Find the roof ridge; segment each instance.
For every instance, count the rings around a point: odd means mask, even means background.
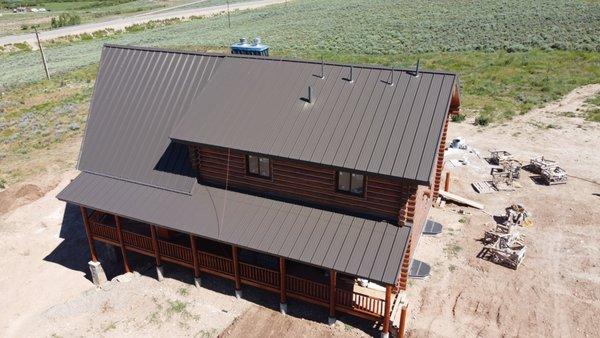
[[[141,46],[124,45],[105,43],[102,47],[109,48],[127,49],[131,50],[146,51],[193,55],[226,58],[246,59],[255,60],[277,61],[297,63],[314,64],[320,65],[322,62],[319,60],[311,60],[277,57],[271,57],[252,55],[236,54],[232,54],[212,52],[190,51],[157,47]],[[329,62],[324,62],[324,65],[346,67],[354,66],[356,68],[362,68],[376,70],[383,70],[405,72],[414,72],[416,69],[397,68],[380,65],[360,64]],[[419,69],[419,73],[441,74],[446,75],[457,76],[457,74],[452,72],[428,70]]]

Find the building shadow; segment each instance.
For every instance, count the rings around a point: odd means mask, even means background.
[[[45,261],[58,264],[68,269],[82,272],[92,284],[88,263],[90,259],[90,252],[79,206],[67,204],[65,210],[59,236],[63,240],[51,253],[44,257]],[[124,266],[120,248],[97,241],[94,241],[98,257],[109,281],[124,272]],[[327,323],[328,313],[327,308],[288,297],[288,315],[294,317],[323,323]],[[279,294],[246,285],[242,285],[243,298],[250,302],[279,312]],[[135,271],[149,278],[157,278],[154,258],[136,253],[131,251],[127,251],[128,260],[132,271]],[[202,272],[201,279],[201,287],[215,292],[234,297],[234,282],[230,280]],[[185,284],[194,285],[194,274],[192,269],[173,264],[163,262],[165,278],[175,279]],[[370,321],[349,315],[338,313],[337,318],[345,325],[356,328],[374,336],[378,334],[378,325]]]
[[[287,315],[297,318],[323,323],[326,323],[328,318],[328,308],[298,300],[288,297],[288,310]],[[242,298],[247,301],[260,306],[279,312],[279,294],[250,286],[242,284]],[[224,295],[235,296],[235,287],[233,281],[207,273],[201,273],[201,287]],[[194,276],[192,270],[175,264],[163,263],[164,273],[164,277],[177,280],[185,284],[194,285]],[[373,322],[349,315],[338,313],[337,318],[344,324],[358,329],[369,335],[375,336],[378,335],[379,329]],[[145,273],[139,270],[138,266],[132,265],[132,269],[153,278],[157,278],[154,267]]]
[[[62,266],[68,269],[82,272],[88,280],[92,281],[88,263],[91,257],[79,206],[71,204],[67,204],[65,210],[59,235],[63,240],[57,247],[44,258],[44,261],[51,262]],[[115,255],[113,249],[108,246],[96,241],[95,244],[99,260],[104,263],[109,261],[121,259],[119,254]],[[122,270],[116,268],[115,264],[102,264],[108,279],[110,279],[122,273]]]
[[[155,165],[154,170],[192,178],[196,178],[197,176],[189,161],[188,148],[186,145],[176,143],[171,141],[159,160]]]

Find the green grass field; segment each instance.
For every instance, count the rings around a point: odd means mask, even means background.
[[[419,58],[423,68],[456,72],[460,75],[463,113],[495,122],[499,122],[560,97],[578,86],[598,82],[600,78],[600,41],[597,33],[600,29],[600,1],[541,0],[532,3],[514,0],[498,1],[455,1],[451,7],[447,1],[406,1],[306,0],[231,14],[232,29],[227,29],[227,19],[224,15],[68,43],[53,43],[45,49],[53,81],[45,81],[38,50],[0,54],[0,90],[5,92],[0,98],[0,153],[25,153],[35,148],[44,148],[80,133],[82,129],[69,123],[83,125],[102,44],[107,43],[127,44],[198,50],[227,50],[227,46],[241,37],[261,36],[264,42],[270,45],[272,55],[296,58],[318,59],[322,56],[330,61],[389,65],[412,68]],[[591,111],[587,120],[598,121],[598,113]]]

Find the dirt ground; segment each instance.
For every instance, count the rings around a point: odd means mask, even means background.
[[[600,152],[600,125],[564,113],[576,111],[585,98],[600,90],[600,85],[581,87],[557,103],[538,109],[498,126],[481,128],[467,122],[450,124],[449,138],[462,136],[481,156],[464,151],[449,152],[448,159],[469,158],[469,166],[446,167],[452,174],[450,192],[484,203],[485,211],[449,204],[432,210],[429,216],[445,225],[443,233],[435,237],[422,237],[415,257],[433,266],[429,279],[410,281],[408,335],[412,337],[493,337],[502,336],[597,337],[600,330],[600,232]],[[277,297],[256,289],[244,289],[244,300],[235,300],[230,283],[205,276],[202,289],[195,289],[190,271],[168,266],[164,282],[157,282],[151,260],[133,256],[136,273],[120,276],[122,267],[117,254],[100,245],[99,253],[111,282],[99,290],[89,281],[87,245],[77,209],[56,200],[55,195],[78,173],[71,169],[77,156],[78,140],[10,165],[31,167],[43,173],[0,192],[0,337],[45,336],[182,336],[317,337],[374,335],[375,331],[365,322],[345,316],[332,327],[325,324],[327,312],[306,304],[289,302],[290,315],[284,317],[277,312]],[[478,195],[469,184],[489,178],[489,169],[483,159],[490,149],[508,150],[525,163],[536,154],[559,160],[562,167],[571,175],[567,184],[548,187],[537,184],[530,173],[524,172],[515,191]],[[526,235],[527,255],[517,272],[476,257],[483,247],[479,240],[495,223],[493,215],[501,215],[505,207],[515,202],[524,204],[533,215],[533,227],[518,229]]]
[[[460,159],[466,156],[471,163],[467,166],[447,168],[452,174],[450,192],[484,203],[486,212],[447,204],[444,209],[433,208],[429,216],[445,225],[444,233],[434,238],[423,237],[415,257],[432,265],[432,273],[430,279],[411,282],[409,296],[411,316],[408,326],[410,336],[418,337],[441,336],[447,337],[466,336],[491,337],[505,336],[558,337],[597,337],[600,332],[600,264],[600,194],[600,124],[585,123],[581,118],[564,116],[563,112],[575,112],[585,98],[600,91],[600,84],[581,88],[571,93],[558,103],[533,111],[495,128],[479,128],[470,123],[450,124],[449,138],[462,137],[481,153],[481,158],[463,151],[448,153],[448,158]],[[488,164],[483,159],[492,149],[509,151],[526,164],[532,156],[542,155],[560,161],[560,165],[571,175],[566,185],[547,186],[537,184],[532,178],[533,174],[525,172],[518,182],[523,187],[511,192],[498,192],[479,195],[469,184],[490,178]],[[504,215],[504,209],[513,203],[522,203],[533,215],[533,227],[517,229],[526,236],[527,253],[523,264],[516,271],[476,258],[483,246],[480,241],[485,231],[494,227],[495,221],[491,215]]]

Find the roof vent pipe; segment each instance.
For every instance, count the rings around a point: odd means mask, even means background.
[[[419,71],[420,65],[420,59],[417,60],[417,61],[415,73],[415,77],[418,77],[419,75],[420,69]]]
[[[321,58],[321,73],[320,78],[323,79],[325,78],[324,71],[324,61],[322,56]]]
[[[352,64],[350,67],[350,71],[349,76],[346,80],[350,83],[351,83],[355,82],[353,80],[353,71],[354,67]]]
[[[394,86],[394,68],[392,68],[390,74],[390,78],[391,78],[388,82],[388,83],[390,86]]]
[[[308,103],[312,103],[312,87],[310,86],[308,86],[308,94],[307,101]]]

